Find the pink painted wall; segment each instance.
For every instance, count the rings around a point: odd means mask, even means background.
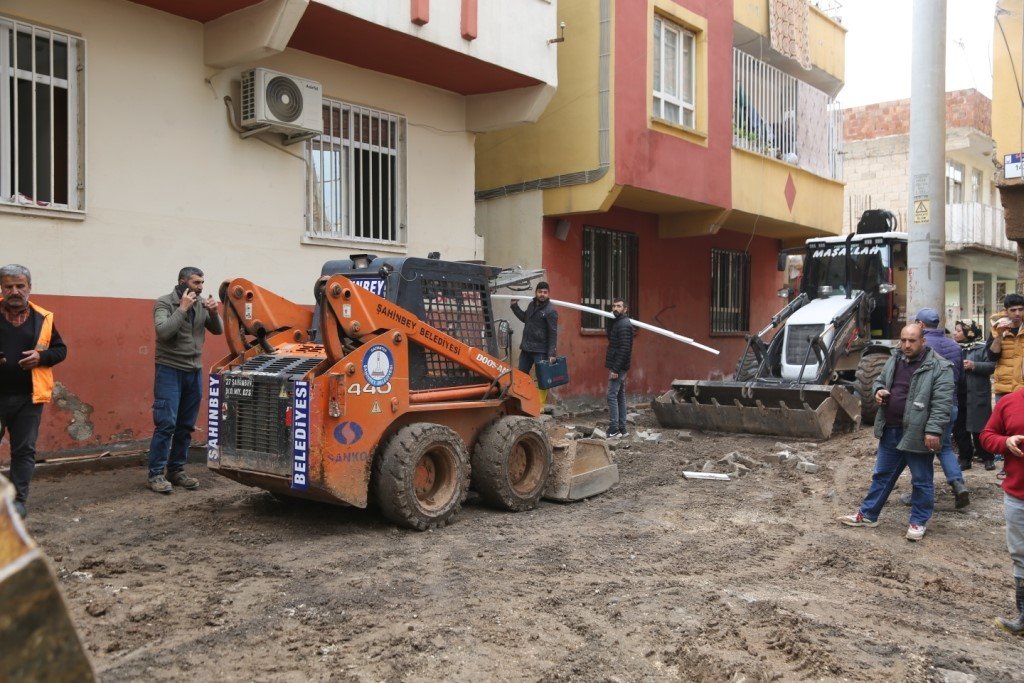
[[[633,360],[627,387],[629,393],[662,393],[673,379],[706,379],[714,369],[730,375],[746,343],[742,335],[710,336],[711,248],[743,251],[749,248],[751,259],[750,325],[755,330],[763,326],[786,302],[775,295],[782,283],[782,275],[777,269],[778,240],[723,231],[710,237],[662,239],[657,235],[657,217],[652,214],[616,209],[608,213],[569,217],[571,227],[565,242],[554,237],[555,219],[544,220],[544,263],[554,298],[577,302],[581,299],[582,241],[583,225],[637,233],[639,254],[639,320],[679,333],[721,351],[718,356],[643,330],[634,339]],[[603,395],[608,382],[604,362],[607,340],[603,334],[581,333],[579,312],[562,308],[559,312],[559,353],[569,357],[571,384],[556,391],[559,396]]]
[[[715,0],[676,0],[678,4],[707,19],[708,147],[648,128],[648,109],[649,105],[647,49],[652,39],[648,29],[649,15],[647,2],[615,2],[615,171],[617,183],[682,197],[722,208],[731,208],[730,158],[732,139],[731,129],[732,35],[733,28],[732,3]]]

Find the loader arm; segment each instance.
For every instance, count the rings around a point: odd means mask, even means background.
[[[309,341],[309,330],[311,326],[313,315],[307,308],[290,301],[243,278],[222,282],[219,294],[224,307],[224,327],[228,346],[233,358],[239,358],[258,345],[263,352],[272,352],[276,343],[284,341],[300,343]]]
[[[398,334],[404,333],[408,341],[412,341],[472,371],[490,385],[476,397],[482,399],[495,389],[501,394],[517,399],[523,413],[532,416],[540,415],[541,406],[537,389],[529,375],[511,367],[480,349],[469,345],[425,323],[407,310],[353,283],[342,275],[333,275],[324,282],[320,299],[320,331],[329,366],[333,366],[345,356],[344,337],[356,340],[372,338],[393,329]]]

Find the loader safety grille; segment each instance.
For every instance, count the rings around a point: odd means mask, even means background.
[[[287,437],[284,433],[288,401],[280,399],[282,385],[279,380],[253,382],[252,396],[237,396],[233,398],[233,415],[236,450],[266,453],[277,453],[281,451],[282,439],[287,443]]]
[[[239,369],[243,372],[252,372],[271,373],[276,375],[299,376],[304,375],[310,370],[316,367],[324,359],[316,357],[307,357],[303,356],[295,357],[266,354],[251,358],[244,362]]]
[[[423,290],[424,322],[468,345],[485,350],[489,348],[492,340],[494,327],[489,298],[482,283],[424,278],[422,282]],[[466,381],[475,375],[463,366],[432,351],[425,350],[425,364],[426,376],[430,378],[455,378]]]
[[[788,327],[786,343],[786,363],[790,365],[802,365],[806,360],[809,365],[817,365],[817,358],[813,350],[808,353],[812,340],[823,331],[824,326],[819,324],[793,325]]]

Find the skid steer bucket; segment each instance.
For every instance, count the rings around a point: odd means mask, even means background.
[[[42,552],[28,535],[13,508],[14,490],[7,480],[0,475],[0,644],[0,681],[24,681],[89,682],[95,680],[94,673],[69,615],[52,570]]]
[[[563,440],[553,442],[552,468],[544,495],[545,499],[561,502],[571,502],[588,498],[606,491],[619,482],[618,466],[612,462],[608,445],[603,440],[589,439]]]
[[[834,430],[847,431],[860,425],[860,403],[857,397],[839,385],[807,385],[791,387],[732,382],[705,382],[689,380],[676,380],[669,391],[651,403],[660,426],[668,428],[694,428],[702,430],[799,437],[819,440],[829,438]]]

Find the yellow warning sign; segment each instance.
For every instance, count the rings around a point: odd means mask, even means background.
[[[377,414],[382,413],[382,411],[378,401],[374,400],[371,410],[371,414]]]
[[[928,223],[930,220],[930,200],[925,199],[923,200],[915,200],[914,205],[914,223],[920,224],[923,223]]]

